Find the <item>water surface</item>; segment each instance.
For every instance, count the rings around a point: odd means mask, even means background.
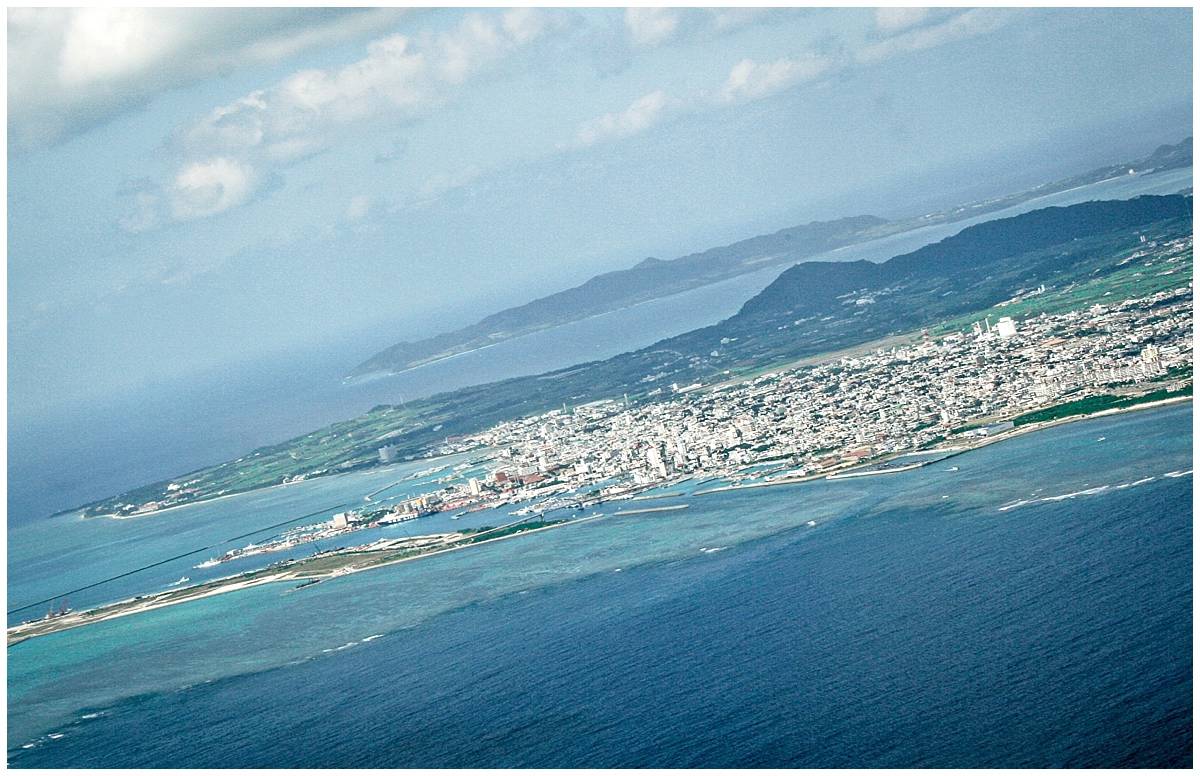
[[[811,766],[1185,766],[1191,764],[1191,409],[1189,405],[1070,424],[987,447],[939,464],[900,474],[677,498],[688,510],[601,520],[348,577],[300,590],[267,586],[31,640],[9,649],[9,754],[12,765],[65,766]]]

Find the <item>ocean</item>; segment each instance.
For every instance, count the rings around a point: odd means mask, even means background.
[[[469,385],[532,374],[617,355],[726,319],[786,269],[777,266],[683,293],[521,337],[390,377],[343,385],[341,377],[371,353],[341,351],[290,356],[230,369],[210,378],[136,392],[105,404],[73,406],[44,419],[9,414],[9,523],[26,522],[134,487],[242,455],[257,446],[272,444],[362,412],[379,403],[398,403]],[[928,227],[816,256],[813,260],[885,260],[948,237],[977,222],[1016,215],[1040,207],[1067,205],[1094,199],[1123,199],[1145,194],[1170,194],[1191,186],[1191,167],[1156,174],[1126,176],[1035,199],[1004,210],[952,224]]]
[[[900,474],[676,497],[686,510],[603,519],[309,586],[264,586],[31,640],[8,649],[9,765],[16,767],[367,767],[507,767],[1190,766],[1192,761],[1192,410],[1189,404],[1066,424]],[[140,543],[117,536],[161,531],[153,553],[189,547],[197,536],[170,538],[167,526],[207,525],[216,537],[269,515],[230,508],[233,499],[147,519],[117,523],[105,544],[89,549],[66,528],[43,538],[82,556],[112,554],[122,563],[152,560]],[[356,493],[377,481],[347,474],[307,498]],[[22,560],[10,555],[10,579],[23,576]]]

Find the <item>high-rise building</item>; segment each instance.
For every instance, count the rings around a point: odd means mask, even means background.
[[[1016,335],[1017,331],[1015,323],[1012,318],[1006,316],[1000,318],[997,322],[996,331],[1001,339],[1007,339]]]

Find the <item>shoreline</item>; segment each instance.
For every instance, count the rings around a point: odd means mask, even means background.
[[[344,384],[388,379],[462,356],[480,352],[504,343],[517,341],[530,336],[558,329],[575,324],[589,321],[657,302],[667,301],[685,294],[743,278],[747,276],[773,269],[774,265],[764,263],[755,269],[730,275],[720,279],[691,286],[672,293],[641,300],[579,318],[538,327],[515,335],[505,337],[492,342],[469,349],[445,355],[432,356],[427,360],[411,364],[399,370],[372,372],[361,375],[348,375],[343,378]],[[785,260],[778,263],[784,269],[792,264]],[[572,365],[556,371],[572,370],[578,365]],[[854,247],[862,243],[853,243],[845,247]],[[883,238],[870,238],[867,242]]]
[[[1166,406],[1192,401],[1192,395],[1168,398],[1126,407],[1109,408],[1091,413],[1035,423],[1015,428],[1009,432],[970,443],[957,441],[953,447],[932,449],[923,451],[901,453],[873,464],[886,463],[907,456],[945,451],[946,455],[933,461],[913,464],[892,469],[867,471],[857,474],[848,469],[838,471],[816,473],[799,477],[744,484],[733,484],[692,492],[690,496],[701,496],[721,492],[785,485],[792,485],[824,479],[833,481],[874,475],[895,474],[923,467],[931,463],[940,462],[994,444],[1027,434],[1071,423],[1127,413],[1140,410],[1161,408]]]
[[[347,557],[347,565],[316,572],[284,568],[271,573],[262,569],[203,583],[191,588],[181,588],[114,602],[52,620],[40,620],[9,627],[7,631],[7,645],[11,647],[26,640],[95,623],[193,601],[229,592],[285,581],[307,581],[316,582],[466,549],[471,547],[604,518],[604,512],[587,516],[478,541],[466,541],[471,535],[462,533],[452,546],[397,558],[385,559],[357,567],[351,558],[369,551],[349,549],[326,557]],[[1179,396],[1127,407],[1110,408],[1092,413],[1029,424],[1000,435],[968,444],[958,442],[952,447],[940,449],[948,454],[933,461],[915,463],[891,469],[866,471],[858,474],[843,472],[823,472],[800,477],[698,490],[690,494],[663,494],[663,496],[698,496],[737,490],[799,484],[823,479],[834,480],[903,472],[919,468],[1020,436],[1071,423],[1191,402],[1192,396]],[[688,504],[616,511],[611,516],[629,516],[639,514],[683,510]],[[874,465],[914,454],[907,452],[895,455]],[[307,558],[294,562],[299,565],[311,560]],[[937,448],[920,453],[937,453]]]
[[[304,479],[265,485],[235,492],[216,495],[148,511],[124,515],[110,513],[87,516],[81,515],[86,505],[53,513],[52,517],[80,513],[79,518],[84,520],[103,519],[126,520],[156,516],[170,511],[201,504],[209,504],[224,499],[298,485],[308,482],[342,476],[349,476],[366,472],[382,472],[384,467],[372,467],[358,471],[336,472],[308,477]],[[462,453],[447,453],[439,455],[397,462],[392,466],[401,466],[438,460],[464,454]],[[375,492],[384,490],[408,479],[403,478]]]
[[[105,604],[50,620],[37,620],[7,628],[7,646],[11,647],[31,639],[106,621],[203,599],[222,594],[280,582],[319,582],[429,557],[599,519],[607,515],[600,513],[477,541],[468,541],[472,534],[461,534],[451,546],[397,558],[386,559],[356,567],[352,558],[367,551],[350,548],[343,552],[332,553],[324,558],[345,557],[347,565],[328,570],[309,572],[299,569],[282,568],[273,573],[264,573],[267,569],[256,570],[205,582],[195,586],[175,589]],[[312,560],[312,556],[296,561],[296,566]],[[490,530],[498,530],[507,526],[501,526]]]
[[[923,461],[897,467],[887,468],[869,469],[860,471],[852,470],[828,474],[825,477],[826,480],[833,480],[891,474],[922,468],[933,461]],[[897,457],[884,462],[885,463],[898,459],[904,456],[897,456]]]

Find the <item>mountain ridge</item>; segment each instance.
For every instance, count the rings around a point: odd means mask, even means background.
[[[486,316],[476,324],[414,342],[402,342],[385,349],[354,369],[351,376],[414,366],[530,332],[728,279],[767,264],[796,260],[849,244],[865,231],[888,223],[874,216],[853,216],[829,221],[815,221],[668,260],[649,257],[629,268],[600,273],[581,284]]]
[[[631,267],[601,273],[583,283],[489,315],[474,324],[420,340],[399,342],[373,355],[350,371],[349,378],[400,371],[515,337],[707,285],[771,266],[798,262],[821,253],[878,238],[936,224],[952,223],[1007,208],[1027,200],[1137,171],[1149,174],[1192,164],[1192,137],[1175,144],[1163,144],[1141,160],[1110,165],[1009,195],[911,218],[890,221],[876,216],[863,215],[806,223],[668,260],[648,256]]]

